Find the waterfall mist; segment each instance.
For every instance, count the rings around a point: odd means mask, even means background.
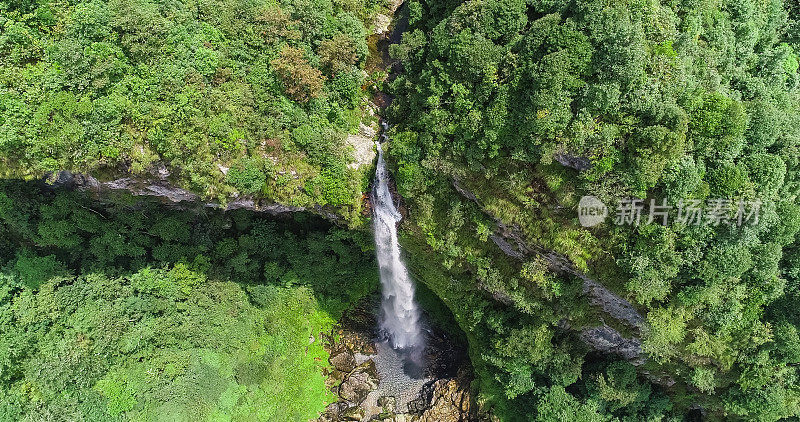
[[[401,258],[400,249],[397,237],[396,225],[402,218],[395,206],[388,185],[388,175],[380,143],[387,138],[384,133],[376,144],[378,155],[375,180],[371,195],[374,234],[382,288],[382,294],[380,326],[381,331],[388,339],[394,349],[418,349],[424,344],[420,324],[420,310],[414,299],[414,285]],[[386,130],[386,124],[382,122],[382,128]]]

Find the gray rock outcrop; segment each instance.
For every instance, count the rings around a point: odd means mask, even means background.
[[[624,337],[617,331],[606,325],[602,326],[582,329],[580,333],[581,339],[595,350],[605,353],[612,354],[617,354],[629,361],[635,364],[645,363],[642,355],[641,344],[640,340],[636,338],[629,339]]]
[[[604,313],[630,328],[636,333],[641,333],[646,321],[632,304],[576,268],[568,258],[553,251],[530,244],[517,228],[507,226],[497,217],[487,213],[495,221],[496,227],[490,238],[493,242],[505,255],[517,260],[523,260],[531,256],[539,256],[546,262],[549,269],[554,272],[574,276],[583,281],[583,291],[591,304],[599,309]],[[581,339],[592,348],[601,352],[618,354],[635,363],[644,363],[644,358],[641,352],[641,341],[638,337],[626,338],[618,331],[605,325],[581,330]],[[463,197],[473,202],[486,212],[479,198],[456,179],[453,179],[452,184],[455,190]],[[505,302],[511,299],[492,291],[496,299]]]
[[[585,157],[580,156],[564,152],[561,153],[556,153],[553,157],[556,161],[564,166],[580,171],[585,171],[592,167],[591,160]]]
[[[155,198],[169,204],[180,206],[184,204],[188,206],[198,204],[210,208],[220,208],[221,204],[210,202],[203,202],[198,195],[185,189],[174,186],[169,180],[169,174],[164,165],[153,167],[148,178],[124,177],[102,182],[90,175],[75,173],[66,170],[53,173],[46,178],[46,182],[52,187],[92,192],[98,195],[102,195],[112,192],[125,192],[134,196],[143,196]],[[238,196],[230,199],[224,207],[226,211],[230,210],[243,209],[275,215],[289,214],[308,211],[321,216],[331,221],[337,221],[341,218],[336,214],[318,206],[309,208],[267,202],[266,200],[248,196]]]
[[[368,360],[352,371],[342,383],[339,388],[339,397],[346,401],[356,405],[362,403],[369,393],[377,389],[379,380],[377,371],[374,361]]]

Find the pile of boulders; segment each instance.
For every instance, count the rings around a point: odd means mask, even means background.
[[[373,359],[377,353],[374,342],[367,333],[339,329],[336,336],[330,336],[326,338],[330,355],[329,362],[331,366],[328,370],[328,386],[339,397],[337,402],[330,404],[318,420],[321,422],[361,421],[428,422],[459,422],[487,420],[478,416],[478,408],[470,391],[471,373],[467,367],[459,371],[457,376],[448,378],[434,379],[424,385],[417,398],[408,403],[408,409],[398,413],[397,398],[389,396],[382,396],[379,390],[380,377]]]

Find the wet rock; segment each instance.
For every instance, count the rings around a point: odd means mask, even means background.
[[[349,406],[345,403],[341,402],[337,402],[331,404],[327,406],[325,410],[316,421],[321,422],[339,422],[341,419],[341,413],[345,411]]]
[[[384,109],[388,107],[391,103],[393,98],[389,95],[385,93],[381,92],[377,92],[373,98],[373,102],[376,108]]]
[[[374,342],[369,341],[360,344],[359,347],[355,348],[355,352],[365,355],[375,355],[377,352]]]
[[[468,392],[462,390],[455,380],[439,380],[435,384],[432,402],[429,409],[423,412],[418,420],[421,422],[459,422],[468,419],[471,409],[471,399]]]
[[[348,372],[344,372],[334,368],[327,374],[329,378],[328,378],[331,382],[332,380],[331,385],[340,384],[346,378],[349,373],[349,370]]]
[[[359,421],[363,420],[365,416],[365,412],[363,408],[357,406],[353,406],[348,408],[341,412],[339,416],[340,416],[341,420],[346,421]]]
[[[418,399],[409,404],[409,411],[413,416],[412,420],[420,422],[460,422],[486,420],[486,418],[479,416],[478,408],[470,391],[470,378],[465,371],[460,371],[458,377],[447,379],[440,379],[427,384],[423,389]]]
[[[378,400],[378,406],[380,406],[384,412],[394,413],[396,409],[396,399],[393,397],[380,397]]]
[[[341,343],[354,353],[365,355],[373,355],[377,353],[373,339],[373,333],[366,330],[340,330],[339,333]],[[377,322],[373,319],[364,324],[370,323],[377,324]]]
[[[434,327],[426,333],[426,346],[422,353],[423,368],[408,368],[396,358],[404,358],[381,341],[376,342],[378,321],[376,315],[380,298],[376,295],[350,310],[343,316],[334,332],[322,336],[326,348],[329,352],[332,366],[326,373],[328,387],[339,396],[339,402],[329,405],[319,421],[330,422],[346,420],[343,412],[355,412],[348,416],[363,417],[362,421],[395,421],[400,422],[429,421],[474,421],[487,420],[475,417],[478,408],[470,394],[472,371],[465,347],[447,332]],[[351,354],[355,359],[356,367],[349,373],[342,373],[336,366],[347,370]],[[455,419],[444,416],[449,412],[455,412]],[[416,374],[414,379],[409,376],[406,370],[412,371]],[[357,412],[352,407],[362,409]]]
[[[355,404],[361,404],[371,391],[377,389],[379,380],[377,370],[373,361],[369,360],[353,370],[342,383],[339,388],[339,395],[342,399]]]

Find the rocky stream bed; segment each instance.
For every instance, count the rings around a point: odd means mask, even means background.
[[[356,421],[383,421],[462,422],[486,420],[480,416],[470,388],[472,380],[472,371],[465,347],[439,328],[428,324],[425,329],[426,345],[420,356],[412,356],[392,349],[377,331],[376,317],[378,310],[377,298],[372,298],[353,309],[341,320],[336,329],[325,339],[329,350],[331,367],[328,371],[328,387],[338,396],[338,401],[329,405],[323,415],[319,418],[319,422]]]

